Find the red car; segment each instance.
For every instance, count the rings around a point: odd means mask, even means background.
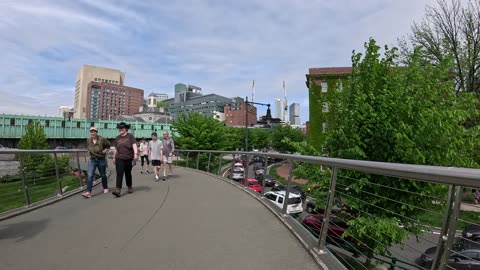
[[[343,233],[345,232],[348,227],[347,222],[351,217],[349,214],[340,212],[336,215],[331,213],[330,220],[330,224],[328,228],[327,237],[327,241],[336,245],[340,245],[345,243],[345,241],[351,241],[350,237],[342,238]],[[302,225],[310,231],[315,237],[319,236],[322,226],[323,219],[324,217],[322,213],[318,213],[320,214],[315,214],[306,216],[302,221]]]
[[[256,179],[252,178],[247,178],[247,187],[251,190],[261,193],[262,189],[262,187]],[[239,183],[243,185],[244,185],[244,181],[242,180],[240,180]]]

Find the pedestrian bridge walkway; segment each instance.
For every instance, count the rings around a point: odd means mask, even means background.
[[[85,199],[78,195],[16,217],[0,221],[0,269],[16,270],[25,269],[136,269],[180,269],[184,270],[219,269],[238,270],[261,269],[319,269],[318,265],[300,242],[275,215],[259,201],[243,190],[225,181],[210,175],[183,168],[176,168],[173,179],[155,182],[153,174],[145,175],[139,174],[139,167],[134,167],[134,194],[127,194],[124,187],[122,197],[116,198],[111,194],[102,194],[101,185],[95,187],[92,199]],[[115,176],[114,172],[109,179],[109,187],[114,188]]]

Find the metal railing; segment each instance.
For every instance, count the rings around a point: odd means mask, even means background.
[[[32,150],[2,149],[0,152],[0,212],[2,217],[5,217],[12,213],[32,208],[54,198],[61,198],[79,192],[84,188],[86,184],[88,165],[88,154],[87,150]]]
[[[318,238],[317,243],[309,248],[316,254],[334,253],[347,269],[368,269],[373,265],[383,269],[455,269],[456,261],[477,260],[468,254],[461,254],[467,247],[480,241],[480,231],[476,238],[462,231],[469,225],[480,225],[480,208],[468,201],[470,192],[474,189],[480,189],[480,169],[443,167],[363,161],[272,153],[182,150],[177,150],[176,164],[216,174],[220,176],[228,175],[229,169],[233,168],[235,157],[240,157],[247,165],[253,156],[262,157],[266,164],[272,159],[283,160],[282,166],[288,166],[288,174],[285,178],[285,198],[290,198],[290,193],[297,193],[299,188],[307,192],[307,202],[303,201],[304,211],[299,215],[295,215],[296,221],[304,228],[310,232],[310,236]],[[393,218],[388,225],[393,226],[413,239],[407,238],[395,245],[387,246],[378,241],[379,237],[391,237],[391,232],[387,231],[376,232],[378,236],[368,235],[357,239],[354,234],[342,234],[348,230],[353,220],[359,217],[374,217],[376,213],[370,213],[346,204],[342,201],[350,201],[357,205],[361,204],[377,211],[391,211],[375,203],[378,199],[398,206],[399,212],[389,214],[403,220],[407,220],[409,224],[402,224]],[[324,181],[305,179],[309,183],[305,185],[295,182],[294,172],[307,167],[316,169],[328,180]],[[427,185],[443,192],[431,195],[425,192],[413,192],[398,185],[411,181],[418,185]],[[415,201],[403,201],[385,196],[391,192],[407,195]],[[402,215],[402,208],[414,209],[421,214],[414,218]],[[268,189],[262,180],[262,191],[256,196],[263,201],[270,201],[264,196]],[[289,217],[286,203],[278,209],[282,217]],[[357,185],[367,185],[375,188],[354,190],[351,187]],[[316,202],[314,207],[307,208],[313,213],[305,213],[308,203]],[[410,225],[423,230],[414,234]],[[245,166],[245,178],[249,177],[249,166]],[[383,251],[374,250],[369,243],[380,247]],[[375,181],[379,175],[389,181]],[[248,182],[243,180],[242,184],[246,190]],[[436,250],[426,249],[436,245]],[[416,201],[428,202],[417,205]],[[230,156],[230,160],[226,160],[224,156]],[[367,196],[370,200],[361,200]]]

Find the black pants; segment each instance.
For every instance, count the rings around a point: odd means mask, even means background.
[[[117,173],[116,180],[116,187],[120,189],[122,188],[124,173],[125,175],[126,183],[127,187],[132,187],[132,172],[131,174],[132,168],[132,159],[126,160],[120,159],[116,159],[116,175]]]
[[[145,156],[140,156],[141,158],[141,165],[143,168],[144,164],[144,160],[146,159],[147,167],[149,164],[149,160],[148,155],[143,155]]]

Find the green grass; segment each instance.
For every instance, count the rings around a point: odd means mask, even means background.
[[[280,176],[277,172],[277,169],[281,166],[282,166],[281,164],[278,164],[271,166],[268,172],[268,174],[272,175],[276,181],[286,185],[288,181]]]
[[[480,224],[480,213],[472,211],[466,211],[460,210],[460,217],[457,223],[457,229],[462,230],[471,223],[475,223]],[[426,212],[420,216],[419,215],[419,219],[422,224],[427,224],[436,227],[441,227],[444,217],[444,210],[439,209],[434,211],[439,214],[435,214]]]
[[[3,212],[12,209],[24,206],[25,204],[25,197],[21,180],[16,182],[0,183],[0,194],[2,194],[2,198],[0,200],[0,212]],[[32,203],[40,201],[56,195],[58,188],[58,183],[56,177],[50,177],[34,183],[30,183],[33,181],[29,181],[28,186],[30,201]],[[72,176],[64,176],[61,178],[62,188],[67,187],[66,192],[80,187],[80,182],[78,177]]]

